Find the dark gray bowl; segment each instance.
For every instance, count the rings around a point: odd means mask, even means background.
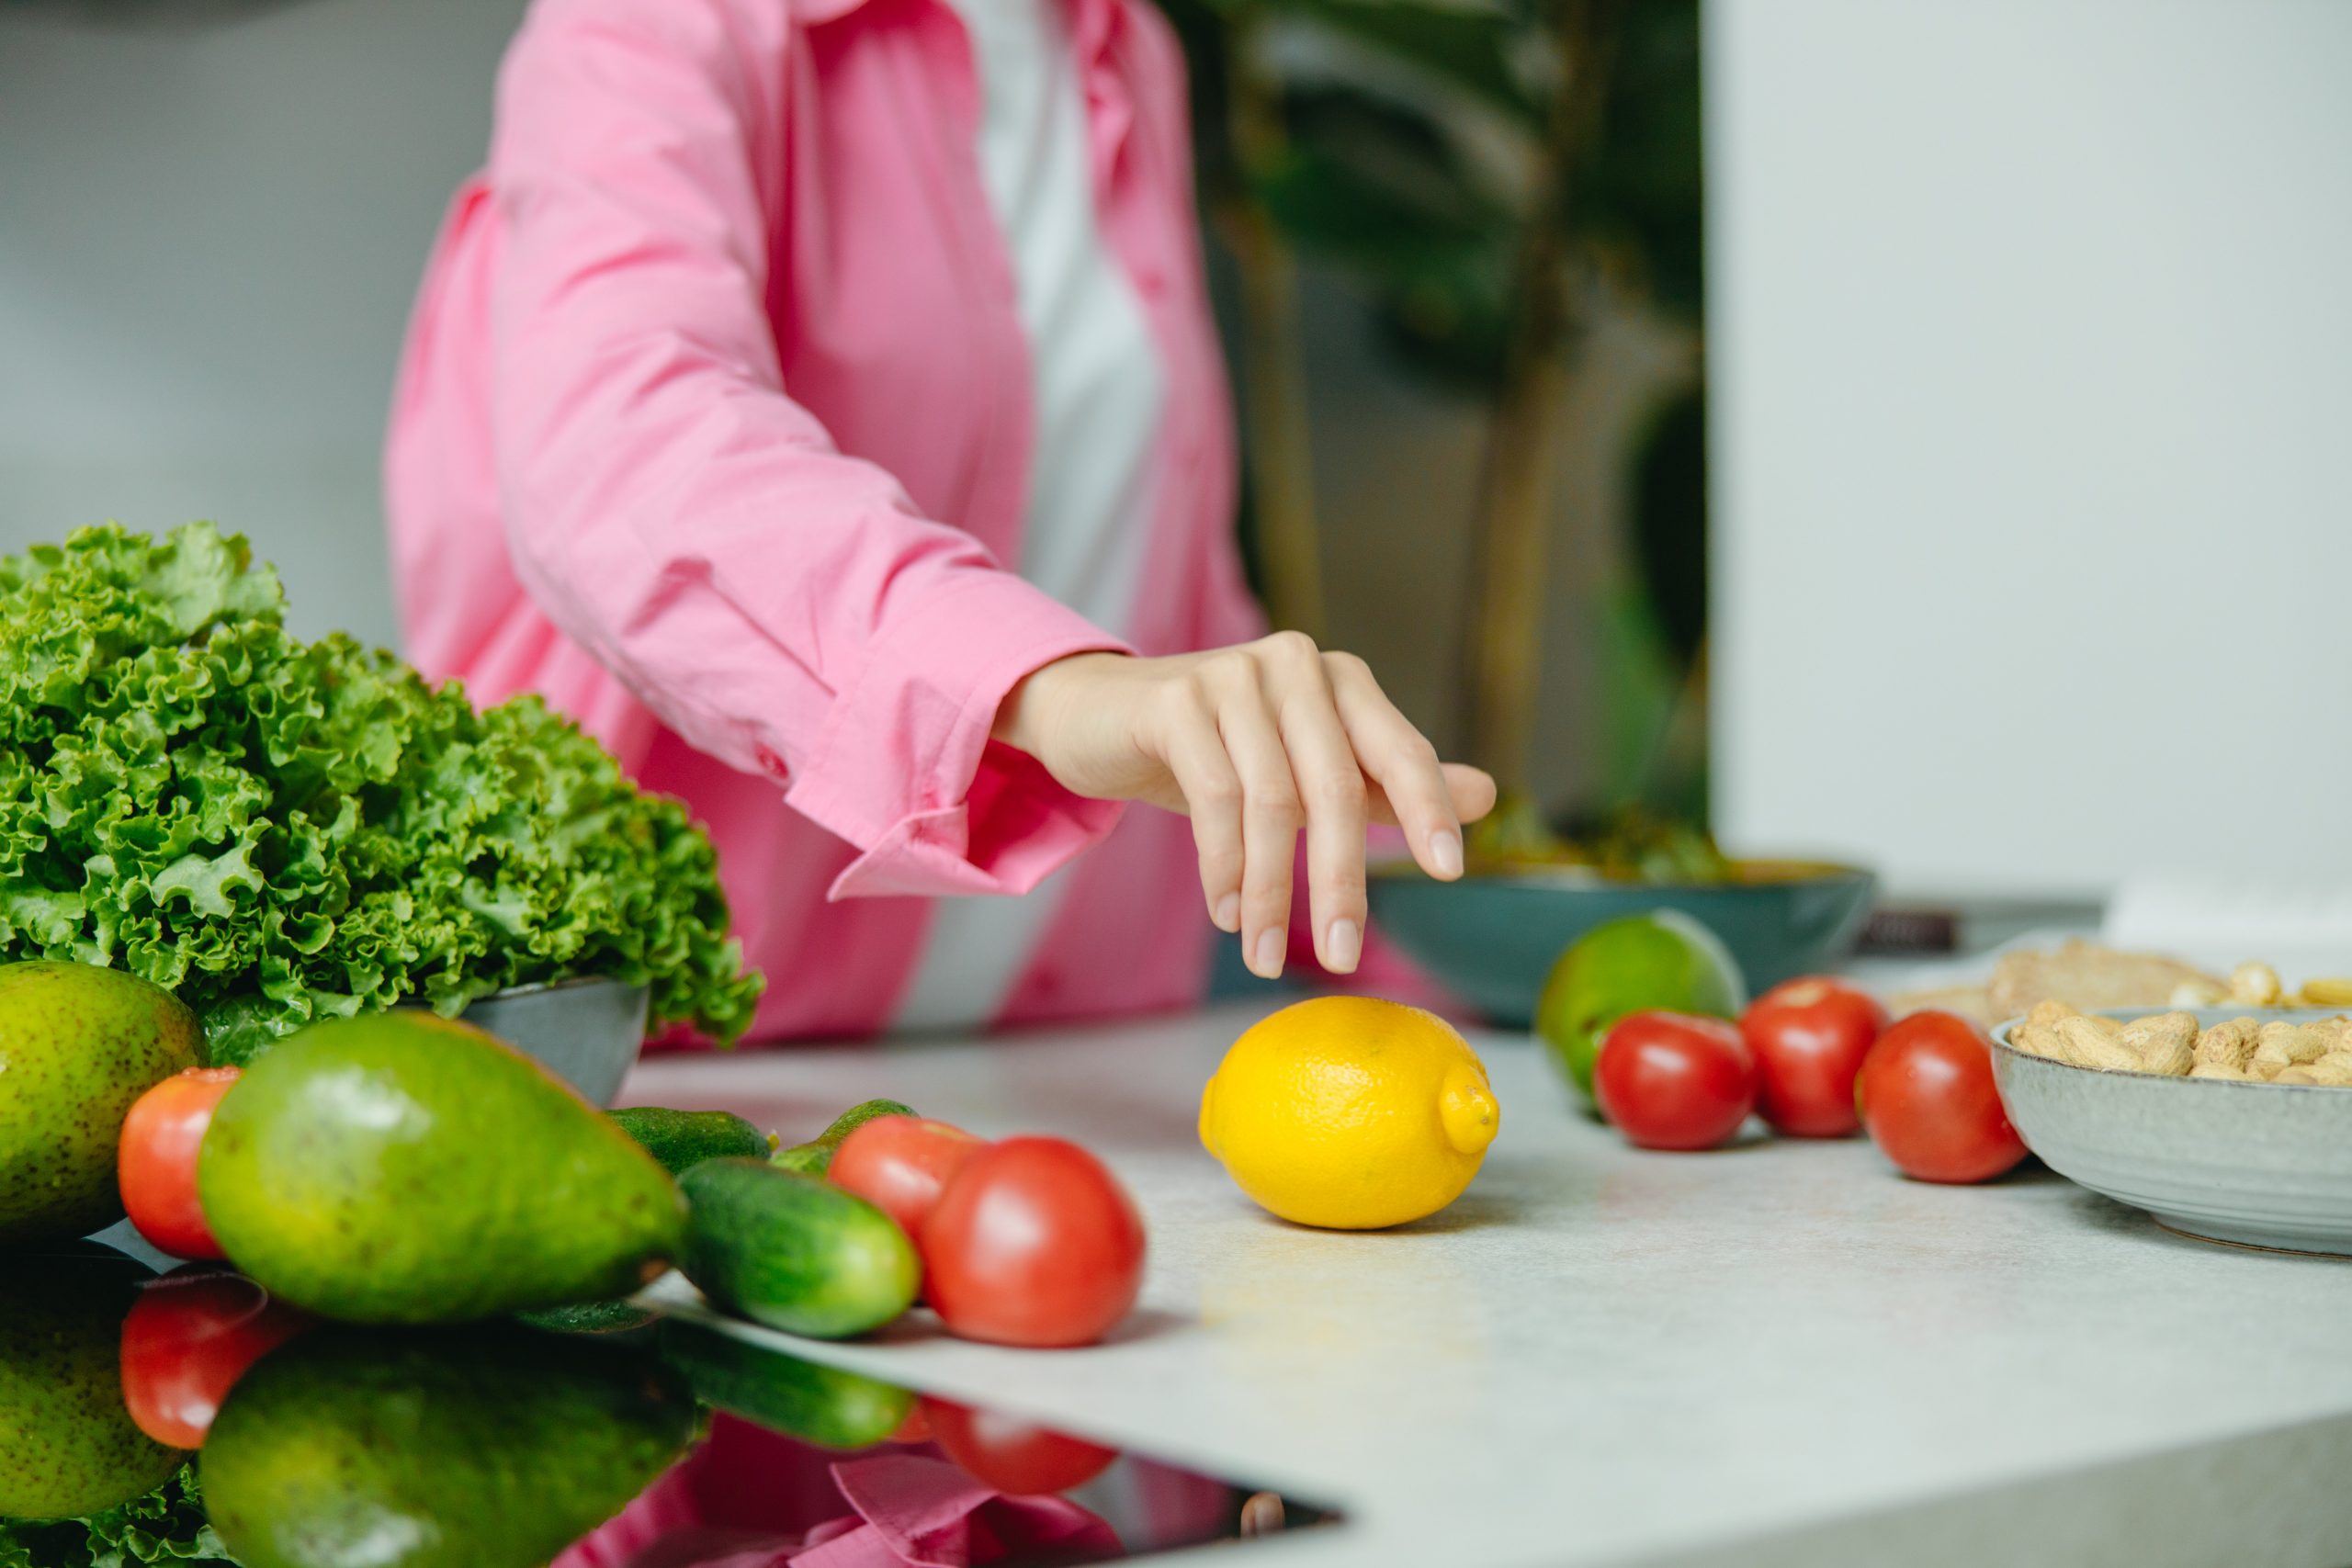
[[[514,987],[481,998],[465,1008],[463,1020],[504,1041],[547,1066],[599,1108],[609,1106],[629,1067],[635,1063],[645,1036],[649,1006],[648,988],[590,976],[542,985]]]
[[[1374,925],[1453,992],[1500,1028],[1528,1026],[1545,977],[1563,950],[1584,932],[1610,919],[1665,908],[1681,911],[1713,931],[1738,962],[1751,995],[1790,977],[1832,966],[1849,952],[1868,915],[1877,883],[1868,871],[1817,863],[1749,860],[1736,863],[1741,880],[1712,885],[1640,885],[1609,882],[1572,868],[1479,874],[1441,884],[1403,862],[1376,868],[1368,886]]]

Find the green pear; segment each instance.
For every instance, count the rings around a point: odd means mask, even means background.
[[[116,1145],[123,1121],[134,1101],[153,1085],[200,1062],[202,1032],[196,1017],[171,994],[123,971],[40,959],[0,966],[0,1247],[77,1238],[104,1228],[124,1216],[116,1175]]]
[[[627,1294],[652,1278],[680,1247],[685,1209],[675,1183],[646,1150],[537,1062],[476,1029],[415,1010],[314,1024],[255,1059],[219,1105],[198,1156],[198,1195],[214,1235],[234,1264],[277,1296],[329,1318],[376,1324],[449,1323]]]
[[[125,1406],[119,1360],[122,1322],[151,1269],[120,1253],[93,1243],[72,1242],[0,1258],[0,1517],[33,1520],[85,1517],[140,1497],[170,1478],[185,1455],[151,1440],[134,1425]]]
[[[209,1521],[234,1560],[252,1568],[537,1568],[625,1506],[695,1441],[699,1416],[676,1376],[649,1356],[624,1348],[490,1325],[442,1332],[326,1326],[272,1353],[236,1383],[209,1429],[199,1474]]]

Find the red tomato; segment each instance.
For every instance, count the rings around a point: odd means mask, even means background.
[[[910,1237],[920,1236],[923,1223],[956,1173],[987,1145],[971,1134],[943,1122],[896,1115],[880,1117],[856,1127],[836,1150],[827,1174],[834,1184],[872,1202],[892,1217]]]
[[[1872,1139],[1900,1170],[1912,1178],[1933,1182],[1965,1183],[1984,1181],[2011,1169],[2029,1153],[2007,1117],[1995,1084],[1988,1039],[1975,1024],[1948,1011],[1926,1010],[1898,1020],[1882,1036],[1866,1059],[1858,1087],[1860,1113]]]
[[[197,1154],[216,1106],[241,1076],[236,1067],[189,1068],[149,1089],[133,1105],[122,1124],[118,1151],[119,1183],[125,1209],[141,1235],[160,1250],[189,1259],[218,1259],[223,1256],[206,1222],[198,1203],[196,1180]]]
[[[1140,1284],[1146,1246],[1143,1221],[1127,1193],[1097,1158],[1071,1143],[1046,1137],[1016,1137],[988,1146],[969,1158],[927,1219],[920,1237],[929,1298],[950,1331],[967,1337],[1030,1348],[1091,1344],[1120,1321],[1134,1304]]]
[[[1001,1493],[1021,1495],[1057,1493],[1071,1489],[1097,1476],[1119,1457],[1117,1452],[1024,1421],[925,1396],[918,1406],[928,1417],[932,1437],[953,1461],[980,1482]]]
[[[1715,1147],[1735,1134],[1752,1111],[1757,1094],[1755,1064],[1737,1029],[1725,1020],[1661,1011],[1641,1011],[1620,1020],[1605,1037],[1595,1065],[1595,1092],[1602,1114],[1637,1145],[1653,1149],[1691,1151]]]
[[[200,1265],[185,1267],[145,1285],[126,1316],[122,1331],[120,1370],[126,1405],[138,1427],[157,1443],[181,1450],[200,1449],[216,1412],[232,1386],[257,1359],[311,1324],[309,1315],[273,1298],[255,1282],[228,1270]]]
[[[1767,1122],[1783,1134],[1812,1137],[1844,1137],[1860,1126],[1854,1085],[1865,1057],[1887,1022],[1887,1013],[1872,996],[1837,980],[1817,976],[1792,980],[1764,992],[1743,1014],[1739,1027],[1758,1069],[1758,1110]]]

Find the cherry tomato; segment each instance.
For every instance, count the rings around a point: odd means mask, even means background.
[[[1140,1285],[1146,1245],[1142,1220],[1129,1195],[1097,1158],[1071,1143],[1046,1137],[1016,1137],[986,1147],[967,1161],[923,1225],[920,1239],[930,1300],[950,1331],[967,1337],[1030,1348],[1091,1344],[1120,1321],[1133,1305]]]
[[[1743,1013],[1739,1026],[1758,1069],[1758,1110],[1767,1122],[1783,1134],[1811,1137],[1844,1137],[1859,1130],[1860,1120],[1855,1100],[1855,1084],[1864,1058],[1887,1023],[1887,1013],[1872,996],[1835,979],[1815,976],[1788,981],[1765,992]]]
[[[855,1128],[837,1148],[827,1175],[834,1184],[872,1202],[890,1215],[910,1237],[920,1236],[923,1223],[956,1173],[987,1145],[971,1134],[943,1122],[894,1115],[877,1118]]]
[[[1661,1011],[1645,1011],[1629,1014],[1608,1032],[1595,1065],[1595,1089],[1601,1112],[1636,1145],[1661,1150],[1696,1151],[1718,1146],[1736,1132],[1753,1109],[1756,1098],[1756,1066],[1738,1030],[1725,1020]]]
[[[209,1266],[189,1265],[146,1284],[130,1310],[122,1327],[120,1371],[126,1405],[137,1426],[156,1442],[183,1450],[201,1448],[214,1416],[232,1387],[256,1360],[311,1325],[310,1316],[271,1297],[262,1287],[240,1274]]]
[[[196,1183],[197,1153],[218,1104],[241,1076],[236,1067],[189,1068],[153,1086],[136,1100],[123,1122],[118,1150],[119,1182],[125,1209],[142,1237],[161,1250],[188,1259],[220,1259],[223,1255],[200,1210]]]
[[[1982,1182],[2011,1169],[2029,1153],[2007,1117],[1995,1083],[1988,1039],[1975,1024],[1950,1012],[1928,1010],[1911,1014],[1891,1025],[1867,1056],[1857,1088],[1861,1116],[1873,1141],[1903,1173],[1921,1180],[1951,1183]]]
[[[1020,1495],[1066,1492],[1097,1476],[1119,1457],[1117,1452],[1022,1420],[925,1396],[918,1406],[927,1416],[932,1437],[953,1461],[976,1479],[1001,1493]]]

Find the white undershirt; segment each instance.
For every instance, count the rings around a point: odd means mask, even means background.
[[[947,0],[965,24],[982,95],[977,152],[983,183],[1015,276],[1018,314],[1030,349],[1035,436],[1018,572],[1114,636],[1126,633],[1148,530],[1151,473],[1166,388],[1159,353],[1130,282],[1102,238],[1094,208],[1086,114],[1062,0]],[[994,1019],[1034,951],[1058,898],[1060,873],[1023,898],[944,898],[935,901],[922,954],[893,1021],[901,1031],[970,1027]]]

